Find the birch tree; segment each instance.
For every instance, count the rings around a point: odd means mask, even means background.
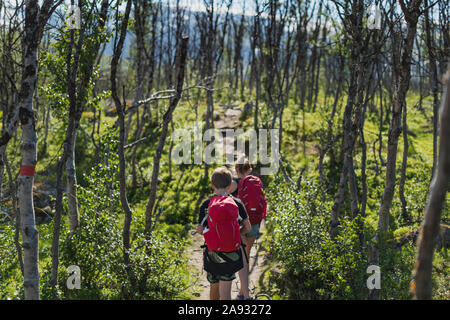
[[[33,108],[33,97],[36,85],[37,77],[37,56],[40,40],[42,39],[44,27],[55,9],[62,1],[45,0],[40,8],[37,0],[28,0],[25,4],[25,19],[23,45],[23,62],[24,60],[19,98],[19,103],[17,109],[17,123],[13,122],[13,129],[19,122],[22,130],[22,159],[20,172],[18,180],[18,197],[21,226],[24,268],[24,291],[25,299],[30,300],[35,300],[40,298],[39,286],[39,244],[38,231],[35,224],[35,220],[33,198],[33,188],[35,169],[37,162],[37,144],[36,121]]]

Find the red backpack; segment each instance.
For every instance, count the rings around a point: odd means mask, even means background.
[[[208,250],[227,252],[236,251],[241,244],[240,226],[238,221],[239,211],[238,207],[234,200],[231,197],[222,195],[218,195],[211,198],[208,207],[208,216],[207,218],[209,230],[204,235],[204,236]]]
[[[267,204],[266,199],[264,195],[261,181],[258,177],[250,175],[239,180],[238,186],[238,192],[239,198],[243,203],[249,216],[250,221],[251,225],[260,224],[262,220],[266,217],[266,210]]]

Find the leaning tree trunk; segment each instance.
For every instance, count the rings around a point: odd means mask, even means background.
[[[441,114],[439,155],[438,162],[434,176],[427,206],[425,211],[425,215],[419,237],[415,268],[414,272],[415,284],[415,299],[432,299],[432,267],[433,255],[440,224],[441,215],[445,202],[445,198],[449,187],[450,179],[450,70],[447,74],[444,85],[446,86],[445,93],[442,99]]]

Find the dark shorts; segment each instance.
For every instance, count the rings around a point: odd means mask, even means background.
[[[254,224],[256,225],[251,225],[251,231],[244,235],[247,237],[257,237],[259,233],[260,227],[260,225],[258,224]]]
[[[240,260],[242,260],[242,256],[240,250],[233,252],[220,252],[220,254],[224,255],[233,262],[228,262],[218,255],[217,251],[209,251],[207,252],[212,262],[226,268],[229,264],[231,267],[236,264]],[[216,283],[220,281],[231,281],[236,278],[235,273],[236,271],[230,273],[216,274],[212,272],[208,271],[207,274],[207,280],[211,283]]]
[[[215,275],[209,272],[207,272],[207,279],[209,283],[214,284],[212,283],[217,283],[220,281],[231,281],[235,279],[236,277],[236,275],[235,274],[225,275]]]

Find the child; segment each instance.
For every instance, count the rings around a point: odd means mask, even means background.
[[[252,169],[248,159],[245,158],[235,164],[235,169],[238,177],[234,181],[233,187],[230,191],[234,194],[238,194],[240,200],[244,203],[251,225],[251,231],[245,235],[244,240],[245,240],[247,257],[250,257],[250,251],[259,233],[260,225],[261,221],[266,217],[267,202],[263,192],[261,180],[258,177],[251,175]],[[244,299],[243,292],[241,291],[237,299]]]
[[[204,235],[206,244],[204,255],[204,268],[207,272],[207,278],[210,283],[210,300],[231,300],[231,288],[232,282],[235,278],[235,273],[243,268],[243,259],[241,249],[241,235],[249,232],[251,228],[247,213],[243,204],[238,200],[228,195],[232,177],[229,171],[226,167],[222,167],[215,170],[210,178],[215,195],[209,199],[203,202],[200,208],[199,223],[197,227],[197,232]],[[239,220],[243,228],[239,230]]]

